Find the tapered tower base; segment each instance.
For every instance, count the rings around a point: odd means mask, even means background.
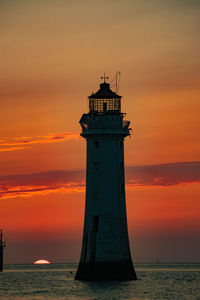
[[[130,262],[98,262],[93,264],[85,262],[80,262],[79,265],[75,278],[75,280],[92,281],[101,281],[116,280],[120,281],[125,280],[137,280],[136,274],[133,266],[132,261]]]

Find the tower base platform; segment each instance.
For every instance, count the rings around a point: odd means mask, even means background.
[[[75,278],[75,280],[92,281],[109,281],[107,280],[114,281],[133,280],[137,280],[136,274],[133,266],[132,262],[96,262],[94,263],[80,262],[78,268]]]

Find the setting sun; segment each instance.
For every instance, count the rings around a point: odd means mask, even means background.
[[[34,264],[50,264],[50,262],[46,260],[42,259],[35,261]]]

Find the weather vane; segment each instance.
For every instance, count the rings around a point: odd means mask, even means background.
[[[105,75],[105,72],[103,77],[102,75],[101,78],[102,80],[103,78],[105,83],[108,78],[109,80],[109,77]]]

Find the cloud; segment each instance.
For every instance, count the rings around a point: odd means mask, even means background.
[[[84,191],[85,184],[84,179],[84,171],[74,171],[52,171],[39,173],[29,174],[22,174],[12,175],[0,176],[0,198],[4,199],[8,198],[12,198],[20,196],[21,197],[29,197],[35,194],[47,194],[53,192],[78,193]]]
[[[85,190],[83,183],[82,185],[76,183],[70,182],[72,183],[61,184],[57,184],[54,186],[16,186],[13,188],[6,189],[5,191],[1,192],[2,194],[0,198],[6,199],[18,197],[30,197],[35,195],[36,194],[44,194],[42,195],[48,194],[53,192],[66,193],[77,193],[84,192]]]
[[[0,140],[0,152],[12,151],[21,150],[27,149],[30,145],[41,144],[53,143],[62,142],[71,139],[79,139],[80,134],[77,132],[65,132],[63,133],[56,133],[43,136],[29,137],[19,137],[11,139]]]
[[[0,146],[0,152],[9,152],[13,151],[26,149],[28,147],[5,147],[1,148]]]
[[[128,167],[126,171],[127,176],[127,181],[129,188],[142,187],[167,187],[182,184],[186,184],[191,183],[200,182],[200,161],[195,161],[193,162],[180,162],[174,163],[162,164],[143,166],[138,166]]]
[[[2,199],[18,197],[29,197],[35,194],[46,194],[54,192],[69,193],[80,193],[85,191],[85,170],[65,170],[63,171],[53,171],[30,174],[24,174],[0,176],[0,198]],[[139,188],[149,188],[168,187],[178,185],[182,185],[200,182],[200,162],[197,161],[193,162],[182,162],[165,164],[141,166],[126,167],[126,188],[129,190],[135,190]]]

